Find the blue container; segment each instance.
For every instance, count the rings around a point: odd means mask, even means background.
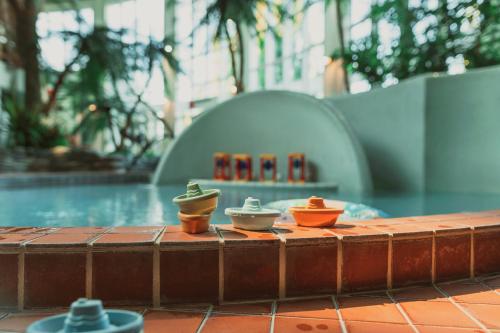
[[[57,315],[40,320],[30,325],[27,330],[27,333],[68,333],[72,332],[99,333],[139,333],[143,332],[143,317],[139,314],[134,312],[121,310],[104,310],[100,300],[90,300],[81,298],[71,304],[70,312],[65,314]]]

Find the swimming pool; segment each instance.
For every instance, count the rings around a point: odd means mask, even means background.
[[[178,209],[171,201],[172,197],[185,191],[184,186],[121,185],[50,187],[23,189],[0,189],[0,225],[5,226],[90,226],[178,224],[176,214]],[[362,203],[385,211],[392,217],[498,209],[500,205],[500,194],[455,194],[437,193],[424,195],[389,193],[378,193],[368,196],[328,192],[310,193],[311,190],[276,190],[254,189],[248,190],[234,189],[225,189],[220,199],[219,207],[214,215],[213,223],[229,223],[229,219],[224,214],[224,208],[232,206],[240,206],[245,198],[250,195],[258,197],[265,203],[277,200],[307,197],[314,194],[328,198]]]

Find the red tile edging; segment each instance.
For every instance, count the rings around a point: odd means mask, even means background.
[[[0,276],[0,308],[23,308],[68,306],[67,297],[99,297],[109,304],[137,304],[157,307],[172,303],[213,303],[231,301],[284,298],[306,295],[337,294],[361,290],[387,289],[415,284],[427,284],[500,272],[500,210],[495,211],[348,222],[339,222],[336,227],[327,229],[310,229],[288,224],[279,224],[269,232],[252,232],[235,229],[230,225],[213,225],[208,233],[196,235],[183,234],[177,226],[161,227],[76,228],[0,228],[0,270],[9,273]],[[61,265],[55,272],[50,262],[57,262]],[[58,286],[58,281],[70,281],[62,286]]]

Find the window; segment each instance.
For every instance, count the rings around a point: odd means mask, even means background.
[[[39,13],[37,23],[37,32],[40,37],[40,47],[42,60],[51,67],[57,70],[62,71],[67,63],[75,56],[75,51],[72,47],[73,43],[69,39],[70,37],[62,35],[61,32],[68,31],[85,33],[89,31],[93,28],[94,20],[94,11],[89,8],[79,10],[80,17],[83,21],[83,25],[78,23],[77,12],[74,10],[52,11]]]
[[[298,13],[278,26],[276,35],[268,29],[262,21],[257,22],[258,35],[252,36],[247,33],[244,39],[246,53],[245,62],[245,87],[247,92],[263,89],[286,89],[310,93],[317,96],[323,96],[323,81],[324,63],[318,59],[324,59],[324,1],[319,1],[303,10],[307,0],[290,1],[295,7],[289,9]],[[230,58],[226,41],[214,43],[213,38],[216,26],[198,26],[212,0],[176,0],[175,11],[176,54],[183,72],[177,75],[176,96],[176,129],[186,127],[209,101],[223,99],[231,96],[234,91],[234,81],[231,74]],[[272,13],[266,13],[266,19],[272,19]]]
[[[125,32],[122,38],[123,42],[129,43],[140,42],[147,43],[150,37],[160,42],[164,37],[165,25],[165,7],[164,0],[128,0],[106,5],[104,13],[106,25],[110,28],[116,30],[124,29]],[[165,104],[165,94],[164,77],[160,68],[154,67],[151,78],[144,73],[138,72],[135,74],[133,82],[137,91],[141,91],[148,79],[150,80],[148,88],[144,95],[144,99],[153,105],[160,106]]]

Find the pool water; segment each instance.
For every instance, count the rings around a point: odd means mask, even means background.
[[[51,187],[27,189],[0,189],[0,226],[89,226],[177,224],[177,207],[171,201],[174,196],[185,192],[184,186],[120,185],[98,186]],[[219,207],[214,214],[213,223],[230,223],[229,218],[224,215],[225,207],[241,206],[247,196],[258,196],[263,203],[279,200],[305,198],[315,194],[330,199],[343,200],[365,204],[379,209],[394,217],[495,209],[500,208],[500,194],[449,194],[445,193],[419,194],[377,193],[371,196],[328,192],[309,192],[311,190],[225,189],[219,201]]]

